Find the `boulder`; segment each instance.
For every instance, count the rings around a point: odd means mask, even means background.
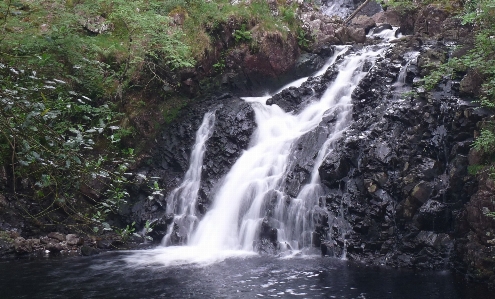
[[[66,236],[64,234],[57,232],[52,232],[47,235],[48,237],[48,238],[56,240],[59,242],[62,242],[66,240]]]
[[[351,22],[352,27],[356,28],[360,28],[364,29],[366,34],[368,33],[370,29],[376,26],[375,20],[372,18],[367,16],[361,15],[352,19]]]
[[[414,26],[414,33],[417,35],[425,35],[429,37],[433,37],[441,35],[443,32],[443,22],[449,17],[450,13],[445,9],[437,5],[430,4],[419,11]]]
[[[66,237],[66,241],[68,245],[74,246],[78,246],[83,245],[84,241],[84,239],[77,236],[78,235],[72,234],[68,234]]]
[[[18,237],[14,239],[14,247],[16,252],[19,253],[30,253],[33,251],[33,247],[31,243],[27,240],[22,237]]]
[[[101,252],[97,249],[92,247],[86,246],[82,246],[80,250],[81,251],[81,255],[86,256],[91,256],[99,254]]]
[[[429,199],[432,192],[432,190],[431,185],[426,182],[422,181],[416,185],[412,190],[410,195],[417,200],[422,203],[424,203]]]
[[[464,95],[476,97],[480,95],[481,87],[481,86],[484,81],[484,77],[479,71],[475,69],[470,69],[463,78],[460,83],[460,92],[464,94]]]
[[[436,200],[429,200],[424,204],[423,204],[419,210],[415,220],[419,229],[424,230],[439,232],[447,231],[450,227],[449,226],[451,219],[451,214],[449,210],[446,205]]]

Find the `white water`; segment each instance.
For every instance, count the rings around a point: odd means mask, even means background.
[[[401,67],[398,77],[397,81],[394,85],[397,94],[403,91],[404,87],[406,84],[407,68],[412,64],[417,62],[417,59],[420,53],[421,52],[416,51],[412,52],[405,53],[403,58],[407,61],[405,65]]]
[[[206,148],[206,141],[210,138],[213,131],[215,120],[215,112],[211,111],[206,113],[200,126],[196,134],[195,144],[192,151],[190,159],[190,165],[181,184],[171,192],[167,198],[167,213],[174,213],[174,222],[179,226],[179,234],[187,241],[199,220],[196,214],[196,206],[199,188],[200,188],[201,174],[203,159]],[[171,236],[173,232],[173,225],[169,226],[167,235],[162,240],[163,245],[171,245]]]
[[[272,223],[278,230],[278,242],[290,244],[291,248],[298,249],[311,245],[311,235],[313,230],[312,215],[318,208],[318,200],[322,193],[318,170],[327,155],[332,151],[334,143],[340,138],[351,122],[351,94],[359,82],[367,73],[362,71],[365,62],[373,63],[391,46],[387,42],[377,46],[368,46],[357,52],[346,56],[343,60],[338,62],[338,74],[319,100],[311,103],[298,114],[286,113],[277,105],[268,106],[264,103],[270,97],[243,98],[251,103],[256,115],[257,129],[253,135],[250,146],[240,157],[226,176],[212,201],[213,205],[200,222],[188,239],[188,246],[178,247],[163,247],[137,254],[127,259],[129,262],[146,264],[153,263],[171,264],[194,263],[205,264],[222,260],[226,257],[250,254],[254,254],[254,248],[267,207],[274,196],[277,200]],[[287,203],[283,184],[287,174],[288,163],[295,144],[300,137],[316,128],[324,117],[332,114],[336,115],[336,121],[328,130],[328,138],[319,151],[315,160],[309,183],[302,188],[298,196]],[[197,192],[196,188],[195,198],[188,202],[186,209],[178,211],[179,215],[193,215]],[[336,63],[337,56],[347,49],[340,48],[338,53],[329,60],[329,65]],[[387,32],[379,34],[386,40],[391,39],[394,33]],[[287,86],[298,86],[303,83],[299,80]]]

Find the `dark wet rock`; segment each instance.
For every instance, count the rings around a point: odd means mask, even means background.
[[[494,272],[495,260],[493,255],[493,251],[495,247],[495,219],[487,215],[488,212],[495,211],[495,205],[493,201],[493,194],[495,194],[495,184],[493,179],[484,171],[477,175],[479,184],[477,192],[472,196],[466,206],[465,211],[459,216],[458,227],[458,240],[456,248],[456,252],[459,258],[459,267],[475,279],[482,281],[489,281]]]
[[[79,246],[83,245],[84,241],[84,239],[79,237],[75,234],[68,234],[66,237],[66,241],[68,245],[75,246]]]
[[[360,43],[364,43],[366,40],[366,35],[365,30],[364,28],[344,27],[339,27],[335,32],[335,36],[339,39],[340,43],[344,44],[352,42]]]
[[[22,237],[17,237],[14,241],[14,247],[16,252],[19,253],[29,253],[33,251],[33,248],[31,243],[27,240]]]
[[[319,170],[320,176],[323,182],[330,184],[335,181],[341,180],[342,178],[346,177],[351,167],[351,165],[345,156],[341,154],[336,152],[332,152],[329,156],[324,162],[322,166]]]
[[[474,70],[469,70],[465,76],[463,78],[460,83],[460,91],[464,94],[470,96],[475,96],[475,97],[479,96],[481,90],[481,86],[483,82],[483,76],[478,70],[472,69]]]
[[[103,239],[101,240],[97,240],[96,245],[97,248],[102,249],[111,249],[113,248],[112,244],[113,240]]]
[[[365,66],[368,73],[353,92],[353,117],[354,121],[319,169],[321,179],[327,189],[323,205],[331,213],[335,224],[319,226],[325,236],[332,236],[322,241],[324,251],[341,252],[346,243],[349,258],[375,263],[421,268],[437,268],[448,267],[453,249],[454,217],[468,199],[472,182],[466,174],[468,147],[465,146],[472,137],[461,133],[473,130],[477,116],[464,112],[467,107],[462,105],[452,96],[452,90],[438,92],[438,96],[427,98],[421,96],[397,98],[391,85],[396,81],[402,67],[407,65],[402,56],[412,39],[404,39],[373,66]],[[412,78],[417,76],[426,65],[425,61],[439,61],[446,55],[445,48],[440,45],[433,50],[421,52],[419,63],[409,70],[411,74],[405,84],[411,88]],[[448,136],[459,136],[457,140]]]
[[[414,199],[418,200],[422,204],[426,202],[430,197],[432,190],[431,185],[426,182],[422,181],[416,185],[412,190],[410,194]]]
[[[368,33],[370,29],[376,26],[376,24],[373,18],[367,16],[361,15],[352,19],[351,22],[352,25],[357,28],[361,28],[365,30],[366,34]]]
[[[207,143],[207,150],[205,154],[203,167],[202,182],[200,190],[200,203],[206,210],[211,200],[211,195],[217,183],[230,169],[242,152],[248,147],[251,136],[255,128],[254,115],[254,111],[251,105],[237,98],[230,98],[227,103],[217,110],[215,128],[212,135]]]
[[[48,238],[56,240],[59,242],[61,242],[66,240],[66,236],[64,234],[56,232],[52,232],[47,235],[48,237]]]
[[[81,254],[81,255],[86,256],[91,256],[99,254],[101,252],[96,248],[95,248],[87,246],[83,246],[80,248]]]
[[[316,77],[311,77],[298,88],[290,87],[278,93],[266,101],[266,105],[277,105],[285,111],[297,113],[303,109],[306,105],[315,100],[322,95],[328,85],[338,74],[338,68],[334,67],[330,67],[322,76]]]
[[[436,5],[428,5],[428,6],[419,11],[415,24],[415,34],[426,35],[432,37],[436,36],[442,33],[443,31],[442,25],[449,15],[449,13],[445,9],[440,7]]]
[[[430,200],[422,205],[417,214],[415,221],[418,228],[422,230],[434,231],[438,232],[447,231],[451,228],[448,226],[452,224],[451,214],[446,204],[440,202],[435,200]]]
[[[15,251],[15,247],[13,243],[13,240],[9,239],[0,238],[0,256],[7,256],[5,255],[13,254]]]
[[[322,56],[315,54],[309,53],[305,53],[300,56],[296,62],[295,71],[298,77],[303,77],[311,75],[318,70],[324,65],[325,61]],[[326,51],[327,56],[331,55],[333,51],[333,48],[329,48],[331,52]]]

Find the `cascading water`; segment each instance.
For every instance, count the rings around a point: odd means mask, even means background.
[[[196,213],[196,205],[201,178],[201,172],[203,163],[203,159],[206,148],[205,143],[210,138],[213,131],[215,120],[215,112],[211,111],[205,114],[201,125],[196,134],[195,144],[192,151],[190,161],[190,165],[181,184],[171,192],[167,199],[168,204],[167,209],[168,214],[172,213],[175,215],[174,220],[175,225],[170,225],[167,233],[162,242],[163,245],[170,245],[172,242],[172,236],[175,228],[179,229],[179,235],[184,237],[180,241],[184,242],[188,240],[198,221]]]
[[[416,64],[417,58],[419,56],[420,52],[416,51],[414,52],[409,52],[404,54],[404,59],[406,63],[401,68],[398,76],[397,81],[394,85],[395,93],[398,94],[404,93],[403,92],[406,85],[406,80],[408,68],[413,64]]]
[[[180,186],[169,197],[174,204],[176,222],[184,220],[183,226],[187,228],[188,246],[159,248],[141,253],[139,257],[128,258],[128,261],[147,264],[156,262],[167,264],[196,263],[213,262],[228,256],[254,254],[254,245],[258,240],[262,223],[266,216],[267,208],[276,196],[276,203],[271,219],[277,231],[278,242],[294,249],[300,249],[311,245],[311,236],[314,229],[313,214],[319,207],[318,202],[323,190],[321,186],[318,170],[325,158],[333,149],[333,145],[342,135],[351,122],[351,94],[366,73],[363,69],[368,69],[391,45],[387,42],[377,45],[364,47],[338,60],[337,57],[349,49],[343,47],[329,60],[328,65],[334,64],[339,72],[318,101],[311,102],[297,114],[284,112],[278,105],[267,106],[265,101],[270,97],[243,98],[251,103],[255,113],[257,128],[252,138],[250,146],[240,157],[223,180],[212,200],[213,205],[191,234],[196,218],[194,208],[199,182],[191,183],[191,189]],[[327,127],[327,139],[320,148],[314,162],[309,183],[302,187],[298,195],[288,201],[288,197],[284,192],[284,185],[295,146],[300,137],[318,127],[324,118],[331,115],[337,120]],[[379,37],[387,41],[394,38],[394,30],[385,30],[391,32],[380,32]],[[193,170],[187,172],[186,177],[200,171],[200,165],[195,165]],[[287,86],[298,86],[303,83],[300,79]],[[177,209],[177,202],[181,202],[180,209]],[[188,185],[185,177],[183,185]],[[202,153],[197,161],[202,160]]]

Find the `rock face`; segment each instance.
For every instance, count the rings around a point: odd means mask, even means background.
[[[478,175],[479,179],[479,187],[477,192],[472,196],[470,201],[463,212],[459,217],[460,222],[459,227],[459,240],[456,247],[456,253],[459,258],[459,262],[457,266],[476,280],[487,281],[495,286],[495,219],[486,215],[487,212],[495,211],[495,207],[493,199],[495,192],[495,184],[493,178],[490,178],[486,171]]]
[[[183,70],[177,74],[170,72],[162,75],[169,78],[170,82],[180,83],[181,90],[190,94],[196,94],[201,90],[212,88],[205,85],[212,84],[217,89],[243,95],[262,95],[266,89],[277,89],[286,81],[295,77],[294,68],[301,53],[294,33],[290,32],[285,36],[278,32],[264,31],[257,26],[242,24],[236,18],[232,17],[224,23],[219,24],[210,29],[208,33],[212,39],[212,49],[205,52],[203,57],[196,67]],[[245,30],[249,32],[249,40],[235,39],[235,30]]]
[[[458,99],[445,97],[440,93],[437,98],[420,96],[397,98],[390,89],[398,70],[394,66],[403,64],[398,53],[391,52],[373,68],[353,94],[354,106],[354,122],[346,133],[344,138],[320,168],[321,179],[330,191],[323,201],[328,209],[349,223],[351,229],[345,232],[346,237],[343,241],[341,232],[333,235],[336,247],[346,242],[348,257],[399,266],[412,266],[420,268],[441,267],[448,263],[454,244],[453,240],[454,228],[453,217],[468,199],[474,184],[467,176],[466,169],[467,153],[453,149],[465,148],[473,136],[464,132],[473,132],[478,116],[471,114],[469,119],[464,117],[464,111],[473,111],[471,107],[459,105]],[[345,207],[342,213],[341,206]]]
[[[291,34],[285,39],[279,34],[274,34],[266,32],[253,33],[258,36],[255,39],[259,41],[257,50],[253,52],[248,44],[243,44],[228,52],[225,58],[225,65],[227,70],[223,76],[222,82],[225,87],[232,91],[246,95],[252,94],[256,94],[256,90],[263,87],[278,86],[287,76],[291,77],[288,72],[293,69],[300,54],[296,38]]]
[[[380,264],[421,268],[444,268],[452,264],[458,236],[458,218],[462,214],[463,206],[476,189],[476,182],[467,172],[469,146],[477,123],[484,117],[483,113],[459,99],[458,95],[459,81],[447,80],[441,83],[438,89],[427,95],[420,91],[414,96],[400,96],[401,84],[410,85],[421,76],[423,68],[444,58],[448,49],[441,43],[430,43],[423,49],[417,41],[417,36],[400,39],[394,49],[378,60],[355,90],[352,96],[354,107],[352,124],[319,169],[321,180],[326,189],[325,194],[320,200],[321,211],[314,216],[316,226],[313,244],[322,248],[322,252],[339,256],[346,252],[348,258]],[[294,160],[287,177],[286,194],[295,198],[309,177],[316,151],[325,139],[324,128],[331,118],[323,121],[320,127],[302,137],[294,154]],[[290,88],[268,100],[267,104],[277,104],[285,110],[297,112],[312,99],[317,98],[333,78],[335,70],[330,69],[322,78],[313,78],[299,88]],[[409,51],[420,51],[417,61],[407,61]],[[405,73],[404,82],[397,82],[400,72]]]

